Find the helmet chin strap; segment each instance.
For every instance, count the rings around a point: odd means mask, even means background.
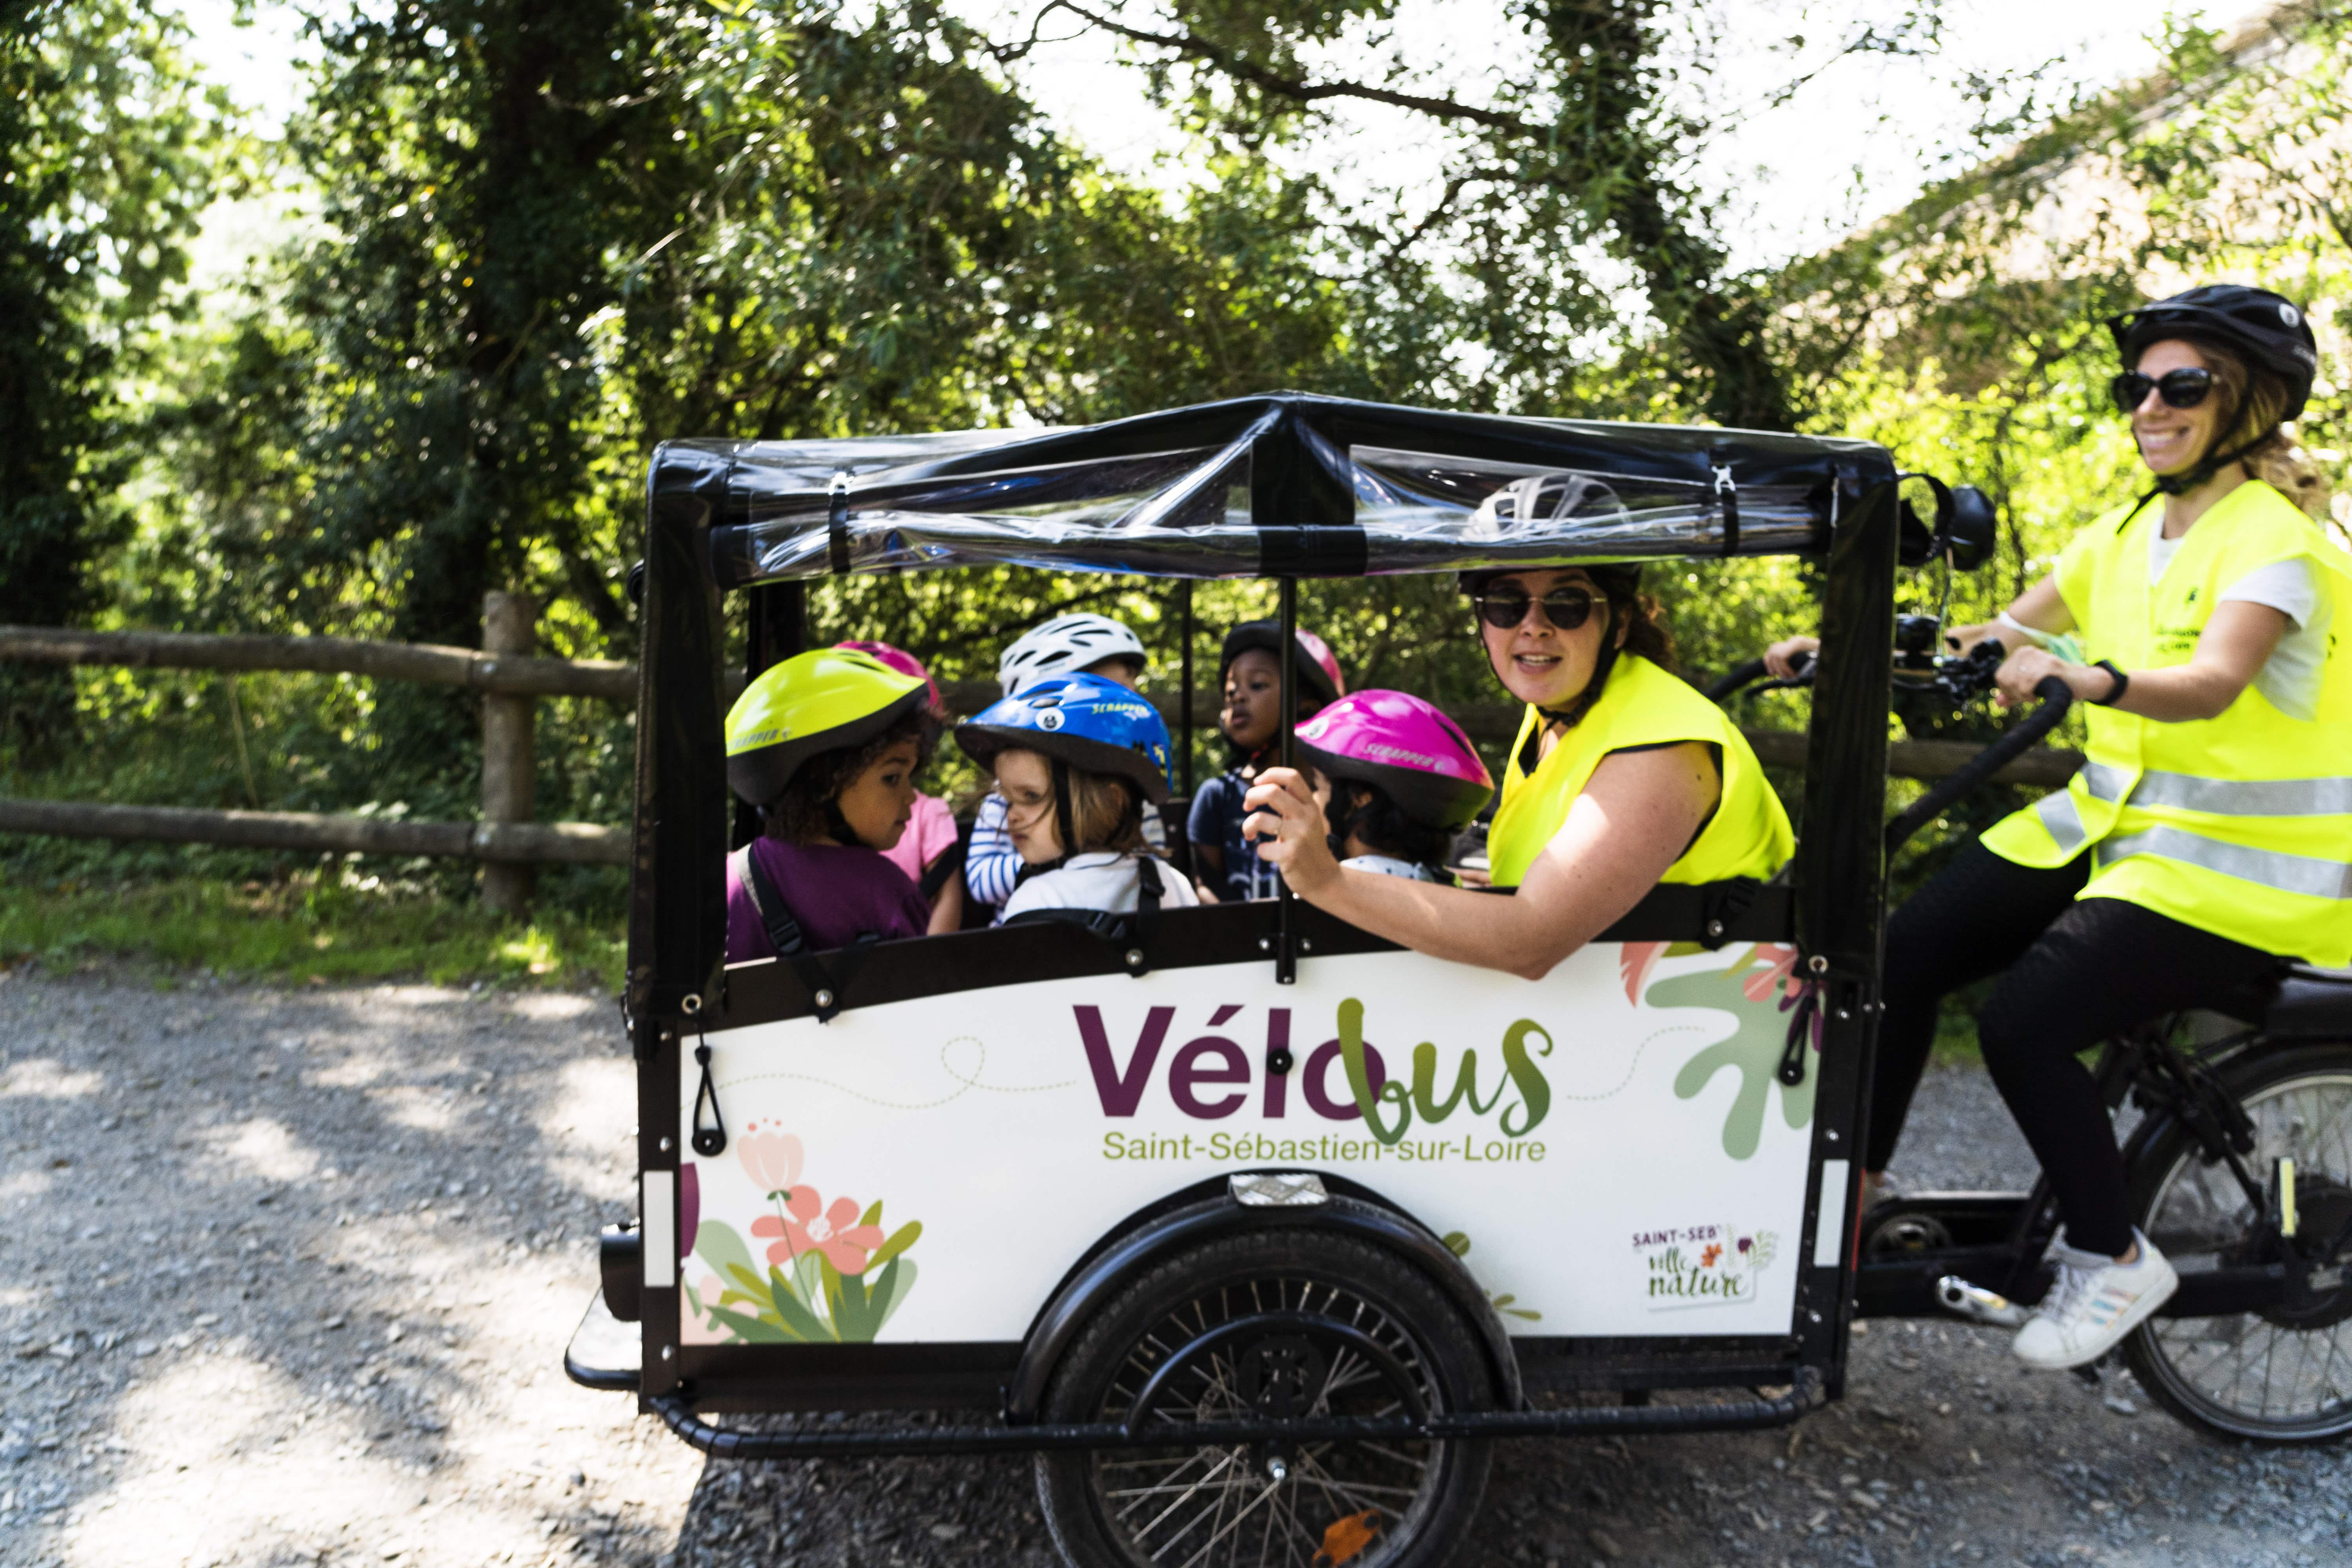
[[[1056,822],[1062,852],[1054,864],[1057,866],[1067,860],[1076,850],[1076,842],[1067,763],[1056,758],[1050,763]]]
[[[843,847],[865,847],[864,842],[851,826],[839,806],[837,796],[825,799],[824,809],[826,834]]]
[[[1538,705],[1538,710],[1549,722],[1573,728],[1600,700],[1619,653],[1614,601],[1604,593],[1601,603],[1606,606],[1607,618],[1602,627],[1601,645],[1592,673],[1582,691],[1565,709],[1555,709]]]
[[[1018,870],[1015,882],[1016,888],[1034,877],[1061,868],[1072,857],[1075,834],[1067,764],[1060,759],[1050,760],[1050,766],[1055,817],[1062,852],[1052,859],[1041,862],[1024,862]]]

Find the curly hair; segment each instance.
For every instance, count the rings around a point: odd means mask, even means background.
[[[1679,673],[1678,660],[1671,631],[1663,622],[1660,602],[1653,595],[1640,592],[1638,588],[1612,578],[1598,581],[1610,600],[1614,622],[1624,626],[1626,634],[1620,653],[1637,654],[1672,673]]]
[[[893,747],[910,741],[917,746],[917,771],[928,764],[941,732],[938,720],[923,710],[908,712],[860,745],[823,752],[806,760],[793,774],[782,792],[764,807],[765,836],[803,847],[837,835],[837,795]]]

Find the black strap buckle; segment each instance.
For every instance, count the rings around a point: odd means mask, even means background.
[[[1710,951],[1718,950],[1733,940],[1733,929],[1759,896],[1765,884],[1754,878],[1743,877],[1705,885],[1701,895],[1702,946]]]
[[[827,528],[830,571],[836,575],[845,575],[851,571],[851,556],[847,526],[849,475],[838,470],[833,477],[830,487]]]
[[[1780,1083],[1791,1089],[1800,1086],[1805,1081],[1807,1046],[1818,1046],[1820,985],[1816,982],[1807,982],[1791,1016],[1782,1055],[1776,1075]]]
[[[1720,466],[1713,466],[1715,495],[1719,506],[1723,521],[1723,543],[1719,553],[1724,559],[1735,556],[1738,552],[1740,527],[1738,490],[1731,467],[1727,463]]]
[[[694,1054],[700,1069],[700,1078],[690,1118],[689,1144],[698,1155],[713,1158],[725,1151],[729,1138],[716,1095],[710,1067],[712,1050],[704,1040],[698,1043]],[[703,1108],[708,1102],[711,1126],[703,1126]]]

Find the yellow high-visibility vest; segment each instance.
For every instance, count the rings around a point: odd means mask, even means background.
[[[1622,749],[1697,740],[1717,748],[1723,777],[1721,799],[1696,840],[1662,877],[1665,883],[1702,883],[1740,877],[1769,878],[1791,857],[1794,839],[1789,820],[1746,739],[1723,711],[1689,685],[1641,656],[1622,653],[1615,660],[1603,696],[1528,774],[1519,762],[1529,738],[1549,723],[1532,705],[1527,710],[1504,777],[1500,805],[1490,827],[1488,851],[1494,885],[1516,887],[1562,826],[1574,802],[1604,756]]]
[[[2061,867],[2089,847],[2094,869],[2080,897],[2117,897],[2246,945],[2331,966],[2352,963],[2352,662],[2341,642],[2352,600],[2352,561],[2274,488],[2252,479],[2233,489],[2191,526],[2158,583],[2148,583],[2151,536],[2162,524],[2159,502],[2116,510],[2083,530],[2062,552],[2054,576],[2089,660],[2109,659],[2129,673],[2187,664],[2221,595],[2252,569],[2293,559],[2313,562],[2321,590],[2312,626],[2326,643],[2315,718],[2290,717],[2251,683],[2221,715],[2208,721],[2166,723],[2088,703],[2087,763],[2066,787],[1988,829],[1983,844],[2022,866]]]

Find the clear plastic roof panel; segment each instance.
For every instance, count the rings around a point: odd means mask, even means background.
[[[1202,578],[1380,574],[1567,562],[1807,552],[1823,549],[1842,507],[1895,471],[1884,450],[1867,442],[1718,429],[1461,415],[1286,394],[1185,408],[1095,426],[785,442],[672,441],[656,455],[654,498],[698,496],[709,506],[713,575],[725,587],[850,572],[1014,564],[1058,570]]]

